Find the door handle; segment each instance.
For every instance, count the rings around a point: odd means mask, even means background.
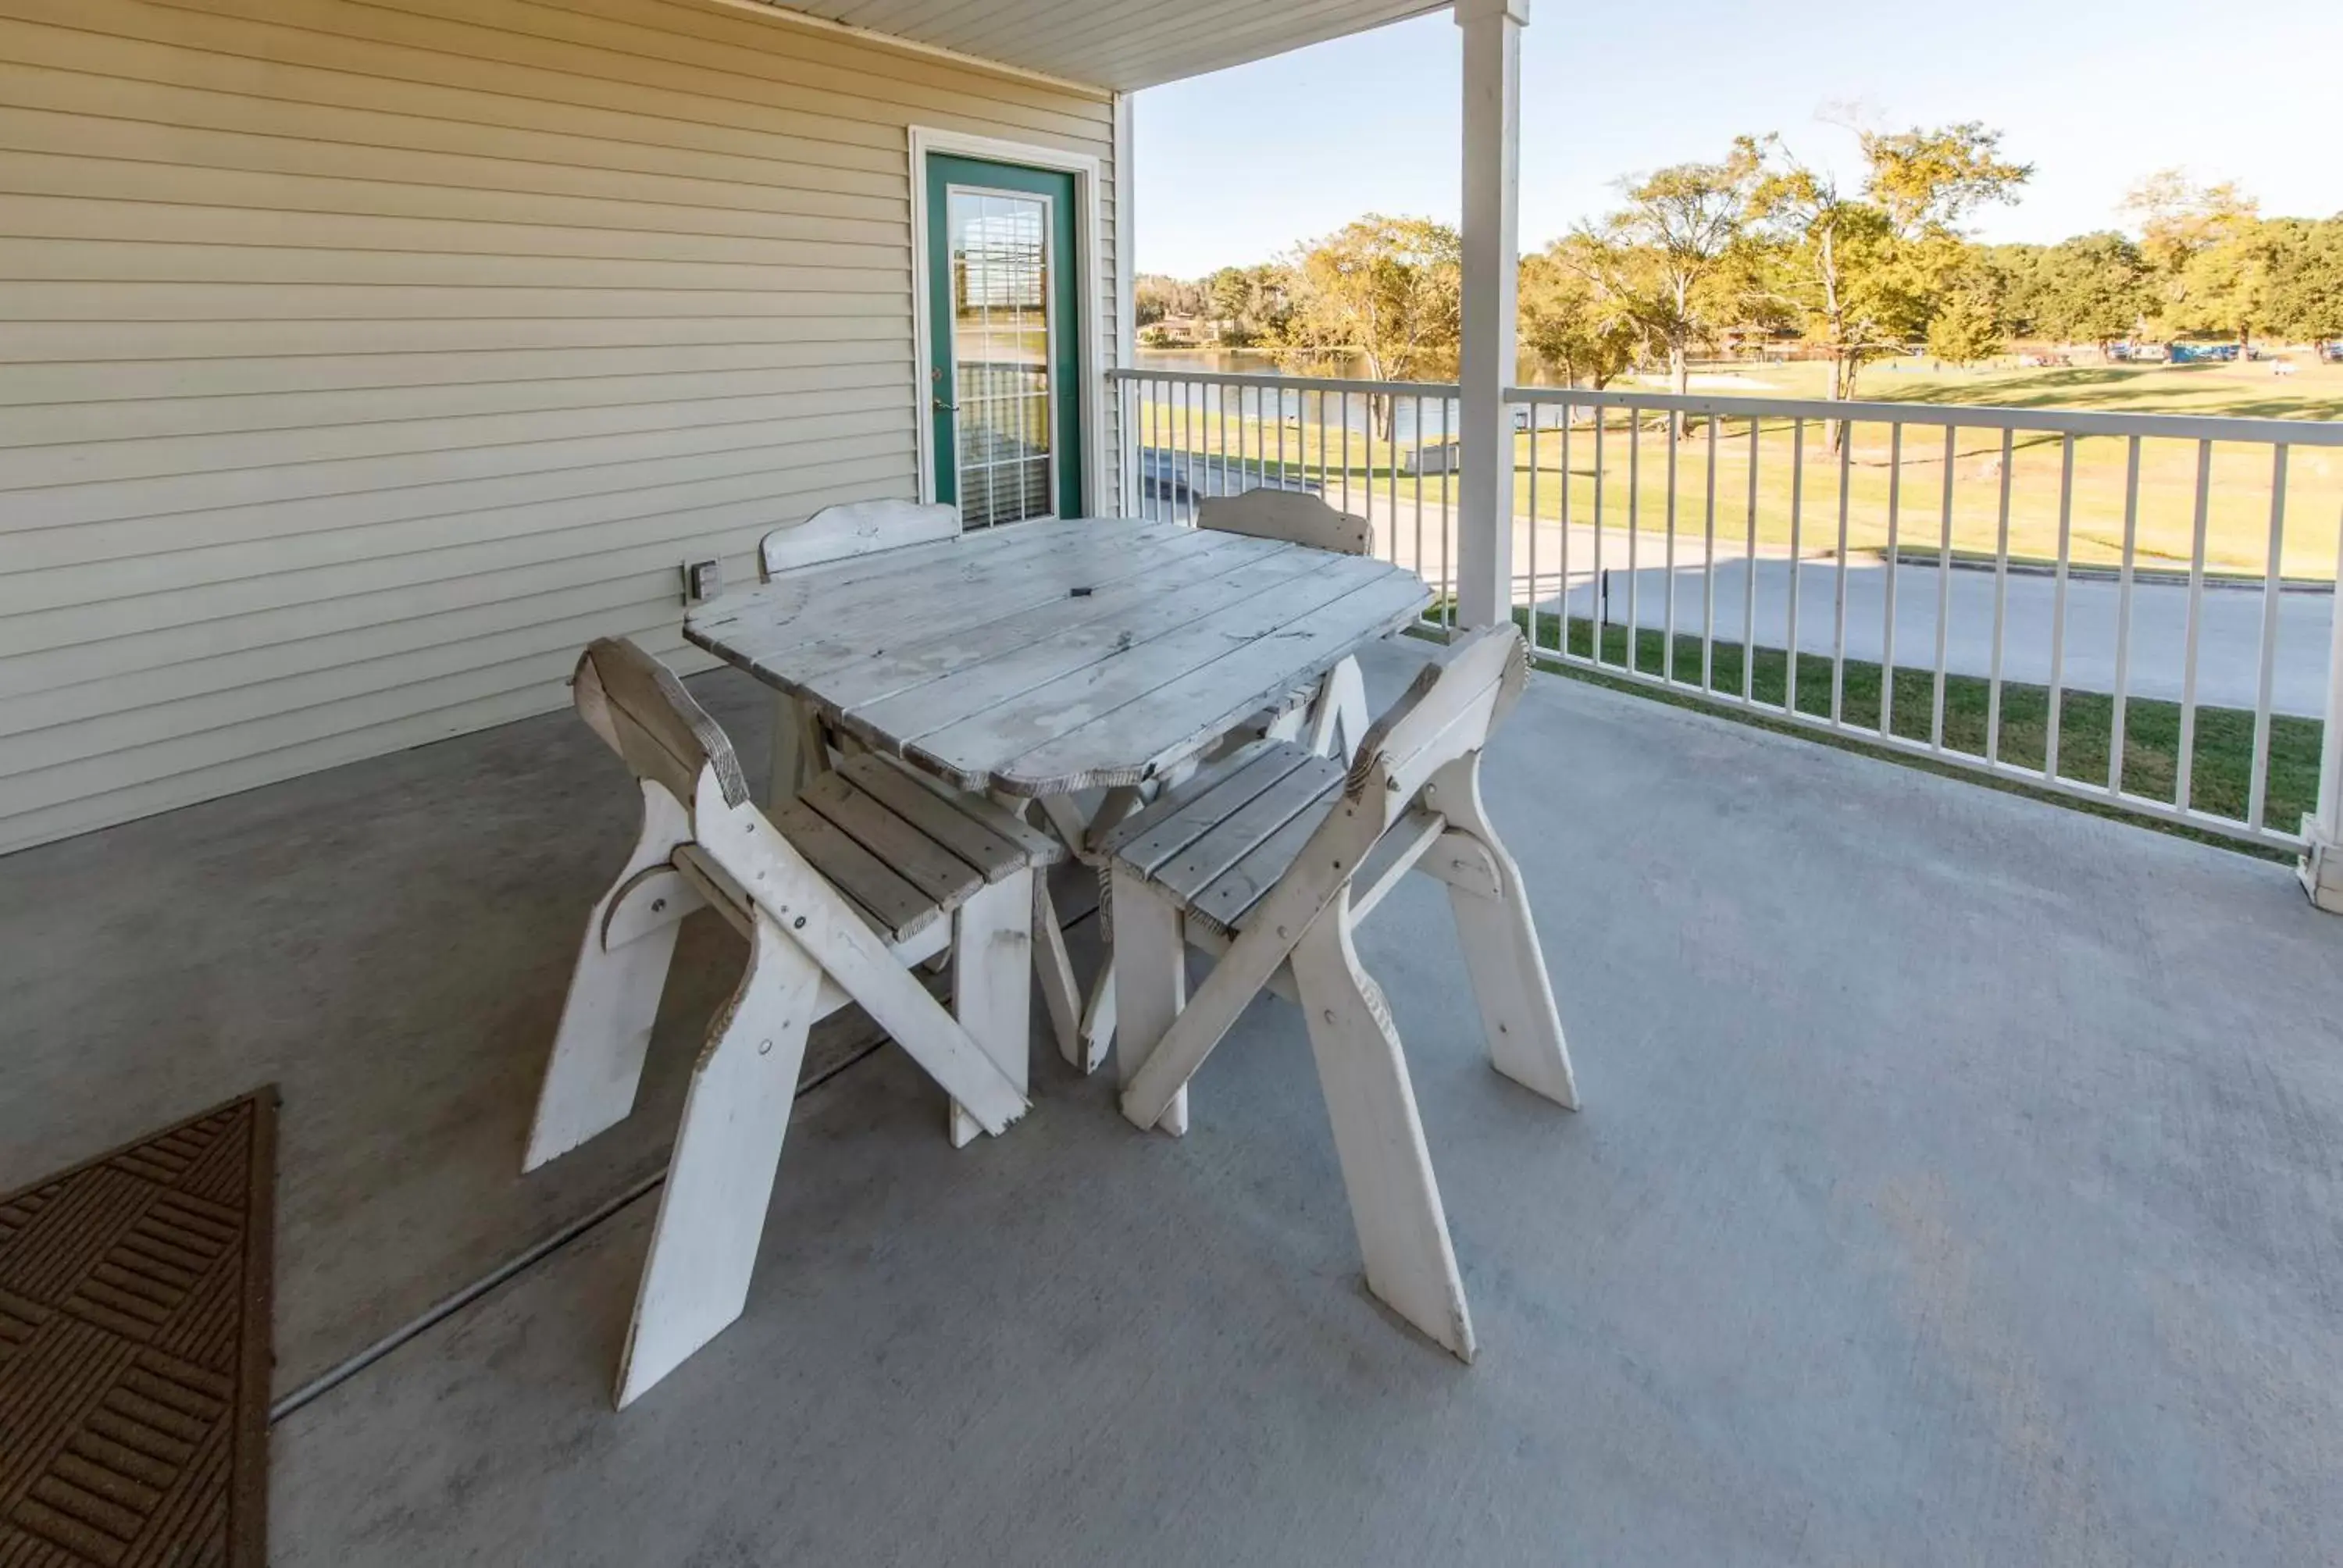
[[[932,396],[931,402],[935,411],[946,411],[958,412],[959,407],[958,403],[948,402],[940,396]]]

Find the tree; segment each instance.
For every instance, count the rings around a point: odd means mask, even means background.
[[[1635,362],[1642,345],[1642,333],[1624,303],[1595,282],[1596,269],[1572,254],[1584,241],[1565,239],[1554,242],[1545,252],[1524,256],[1520,263],[1518,318],[1521,347],[1550,372],[1561,374],[1566,385],[1576,386],[1584,379],[1598,391]]]
[[[1455,228],[1429,219],[1369,215],[1301,249],[1290,263],[1298,297],[1281,340],[1294,347],[1354,352],[1364,359],[1368,378],[1382,381],[1417,380],[1453,375],[1459,354],[1461,325],[1461,239]],[[1388,440],[1393,425],[1391,398],[1370,397],[1370,410],[1378,435]]]
[[[2128,194],[2123,206],[2139,221],[2142,251],[2156,274],[2161,323],[2167,333],[2232,333],[2248,344],[2264,311],[2268,261],[2258,204],[2233,182],[2197,186],[2182,171],[2167,169],[2150,176]]]
[[[1994,276],[1981,263],[1952,284],[1937,303],[1925,333],[1928,351],[1938,359],[1970,366],[2003,351],[2006,344],[2000,295]]]
[[[2277,256],[2268,304],[2270,330],[2292,340],[2325,340],[2343,338],[2343,214],[2323,221],[2301,225],[2292,231]]]
[[[1621,185],[1626,205],[1597,227],[1581,230],[1578,245],[1563,253],[1562,259],[1584,268],[1590,280],[1620,304],[1667,356],[1672,390],[1680,397],[1688,391],[1690,346],[1708,339],[1736,313],[1727,292],[1717,286],[1742,242],[1753,195],[1763,174],[1760,147],[1754,137],[1737,138],[1723,161],[1676,165]]]
[[[1860,192],[1850,195],[1833,176],[1797,160],[1774,137],[1765,146],[1767,168],[1750,196],[1751,226],[1770,242],[1772,293],[1795,315],[1809,339],[1820,343],[1830,355],[1832,400],[1852,399],[1862,366],[1919,339],[1956,280],[1975,269],[1974,250],[1959,230],[1962,220],[1983,202],[2012,200],[2033,169],[2001,157],[1999,134],[1975,123],[1894,134],[1857,133],[1866,171]],[[1845,432],[1833,421],[1830,441],[1835,450]]]
[[[2102,232],[2073,237],[2041,251],[2031,280],[2030,301],[2036,330],[2063,341],[2088,341],[2097,344],[2104,359],[2112,342],[2134,334],[2157,304],[2152,276],[2141,249],[2120,233]]]
[[[1273,263],[1244,266],[1224,266],[1209,275],[1203,285],[1206,303],[1219,327],[1220,341],[1236,348],[1277,343],[1282,338],[1293,315],[1293,281],[1285,267]]]

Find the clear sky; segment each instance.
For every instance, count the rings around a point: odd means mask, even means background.
[[[1607,207],[1620,176],[1722,154],[1735,133],[1780,131],[1807,161],[1845,166],[1853,138],[1816,117],[1849,103],[1885,129],[1976,119],[2006,132],[2005,152],[2038,166],[2022,204],[1985,213],[1976,228],[1988,240],[2048,240],[2122,223],[2116,205],[2142,175],[2177,165],[2202,179],[2237,178],[2272,215],[2329,216],[2343,207],[2343,0],[1965,0],[1957,6],[1899,5],[1891,0],[1815,0],[1759,7],[1731,0],[1679,0],[1666,5],[1535,0],[1523,48],[1522,243],[1529,250]],[[1139,269],[1195,276],[1222,265],[1263,260],[1370,211],[1458,218],[1460,34],[1446,11],[1137,96]]]

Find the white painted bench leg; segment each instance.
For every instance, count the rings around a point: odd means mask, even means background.
[[[1036,976],[1061,1056],[1069,1065],[1082,1068],[1084,1061],[1081,1040],[1081,995],[1054,901],[1049,890],[1047,872],[1034,875],[1031,920]]]
[[[644,818],[635,849],[618,876],[590,913],[543,1079],[522,1168],[531,1171],[623,1120],[631,1111],[679,929],[669,922],[609,950],[602,943],[606,921],[619,895],[642,870],[666,863],[679,845],[690,841],[691,829],[681,806],[662,787],[643,782]]]
[[[1187,1000],[1184,942],[1177,907],[1145,881],[1119,869],[1111,871],[1110,905],[1115,924],[1111,965],[1119,1013],[1115,1039],[1119,1087],[1127,1088],[1141,1065],[1170,1030]],[[1177,1137],[1187,1131],[1187,1090],[1184,1084],[1154,1126]]]
[[[1501,890],[1493,898],[1453,882],[1449,890],[1466,965],[1494,1067],[1509,1079],[1569,1110],[1579,1108],[1574,1079],[1550,980],[1518,867],[1496,836],[1480,796],[1477,753],[1445,767],[1434,778],[1426,797],[1454,829],[1480,841],[1496,871]]]
[[[665,1183],[619,1372],[616,1402],[622,1409],[738,1318],[745,1304],[822,976],[821,968],[759,908],[748,970],[715,1025],[693,1073]]]
[[[1352,943],[1347,906],[1339,900],[1305,931],[1291,960],[1332,1129],[1370,1291],[1423,1332],[1469,1363],[1476,1350],[1469,1312],[1402,1049],[1380,992],[1361,967]]]
[[[963,1027],[1022,1093],[1029,1090],[1029,1072],[1032,953],[1033,871],[1022,870],[976,891],[956,913],[952,953],[954,1012]],[[965,1147],[983,1130],[956,1101],[950,1107],[950,1133],[954,1147]]]

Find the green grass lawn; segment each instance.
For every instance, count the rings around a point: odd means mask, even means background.
[[[1906,426],[1900,447],[1885,425],[1855,424],[1843,453],[1833,453],[1822,421],[1759,420],[1735,420],[1672,443],[1663,424],[1614,414],[1602,429],[1599,486],[1594,426],[1516,436],[1515,515],[1556,519],[1592,522],[1599,491],[1605,526],[1666,531],[1672,477],[1676,529],[1694,538],[1704,531],[1713,482],[1720,541],[1814,551],[1837,548],[1843,510],[1849,549],[1939,545],[1947,527],[1956,550],[1992,553],[1998,548],[2005,454],[1998,431],[1960,430],[1948,460],[1942,431]],[[2343,367],[2298,362],[2297,375],[2279,380],[2267,365],[1956,371],[1870,367],[1857,391],[1864,401],[2330,420],[2343,418]],[[1215,419],[1180,400],[1141,404],[1139,428],[1150,445],[1265,457],[1269,468],[1384,494],[1396,478],[1402,503],[1453,504],[1452,478],[1394,474],[1393,447],[1342,429],[1339,411],[1304,394],[1300,417]],[[2268,447],[2223,443],[2213,447],[2207,475],[2207,568],[2260,576],[2268,558],[2274,466]],[[2150,438],[2141,444],[2135,558],[2142,566],[2187,568],[2192,557],[2199,450],[2195,441]],[[2343,450],[2299,447],[2288,461],[2280,566],[2288,578],[2333,579],[2343,510]],[[2115,437],[2074,442],[2074,479],[2065,513],[2073,561],[2112,566],[2122,559],[2129,443]],[[2050,558],[2058,554],[2066,442],[2039,433],[2017,436],[2008,449],[2009,548],[2015,556]],[[1694,393],[1783,398],[1820,397],[1825,366],[1755,364],[1699,373]],[[1664,390],[1657,377],[1617,384],[1633,390]]]
[[[2249,710],[2198,707],[2189,799],[2197,810],[2241,819],[2247,815],[2255,720]],[[2181,709],[2175,702],[2133,698],[2126,707],[2122,787],[2128,793],[2168,802],[2176,798]],[[2317,720],[2277,716],[2271,721],[2265,820],[2288,830],[2316,805],[2321,726]],[[2113,700],[2107,695],[2069,691],[2059,701],[2058,777],[2103,787],[2108,779]],[[1998,756],[2012,765],[2038,770],[2044,767],[2051,707],[2046,687],[2006,681],[2002,686]],[[1983,757],[1986,749],[1991,688],[1986,678],[1951,674],[1945,680],[1943,741],[1946,749]],[[1889,732],[1914,740],[1928,740],[1933,719],[1933,672],[1899,668],[1896,672]],[[1877,663],[1848,660],[1843,665],[1842,715],[1851,723],[1875,729],[1880,719],[1883,671]],[[1795,711],[1822,718],[1832,712],[1832,667],[1827,656],[1805,654],[1797,659]],[[1781,649],[1756,648],[1749,678],[1755,701],[1781,706],[1789,680],[1789,663]],[[1722,641],[1713,648],[1712,688],[1736,697],[1743,688],[1743,648]],[[1662,674],[1668,642],[1663,631],[1643,630],[1634,639],[1634,668],[1649,675]],[[1674,676],[1696,686],[1701,678],[1701,642],[1697,637],[1676,637]],[[1630,657],[1626,628],[1604,628],[1602,659],[1624,671]],[[1584,658],[1593,650],[1594,626],[1585,618],[1571,618],[1569,651]],[[1538,624],[1538,646],[1558,649],[1564,628],[1549,615]],[[1516,623],[1527,628],[1527,611],[1515,610]]]

